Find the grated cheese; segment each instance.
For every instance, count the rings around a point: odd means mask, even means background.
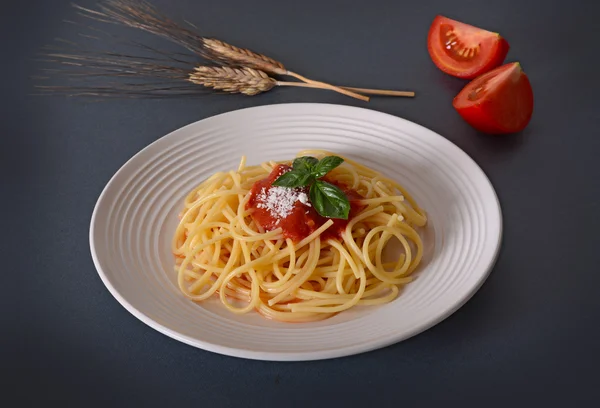
[[[306,193],[302,192],[298,195],[298,199],[301,203],[310,207],[311,205],[308,201],[309,199]]]
[[[278,219],[277,223],[278,225],[280,219],[283,219],[290,215],[296,202],[299,201],[303,204],[309,206],[307,195],[299,189],[276,186],[271,186],[268,191],[263,187],[257,197],[257,208],[267,209],[274,218]]]

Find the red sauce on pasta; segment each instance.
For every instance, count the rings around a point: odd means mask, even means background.
[[[271,185],[280,175],[292,169],[287,165],[277,165],[267,177],[256,182],[252,187],[246,209],[251,209],[251,215],[254,221],[267,232],[282,227],[284,237],[297,242],[308,236],[330,219],[318,214],[308,199],[308,187],[296,188],[279,187]],[[333,238],[338,240],[350,220],[365,207],[358,202],[363,197],[354,190],[330,178],[326,178],[326,181],[337,186],[344,191],[350,202],[351,207],[348,219],[332,219],[333,223],[321,236],[321,241]]]

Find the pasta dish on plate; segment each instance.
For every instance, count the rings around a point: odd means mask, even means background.
[[[321,150],[304,150],[294,160],[247,165],[243,156],[237,170],[216,173],[195,187],[186,197],[172,244],[179,289],[186,297],[197,303],[217,295],[225,308],[234,313],[242,314],[255,310],[266,318],[288,322],[306,322],[324,319],[359,305],[367,306],[385,304],[399,296],[400,289],[414,278],[414,272],[421,262],[423,243],[418,231],[427,224],[426,214],[400,184],[369,168],[345,157]],[[384,250],[392,241],[397,241],[399,249],[392,260],[385,259]]]

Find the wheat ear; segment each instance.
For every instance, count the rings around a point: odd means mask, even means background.
[[[183,95],[193,91],[192,84],[202,84],[208,89],[216,89],[252,95],[268,90],[275,86],[290,86],[328,89],[363,100],[370,100],[364,94],[400,96],[414,96],[414,92],[344,87],[329,84],[309,79],[286,69],[282,63],[266,56],[247,49],[237,47],[219,40],[200,36],[193,30],[169,19],[144,0],[106,0],[99,3],[97,11],[74,5],[81,15],[94,20],[133,27],[167,39],[186,48],[194,54],[210,61],[226,65],[235,70],[228,73],[221,66],[220,79],[214,78],[216,74],[204,68],[194,69],[194,62],[185,60],[179,53],[170,53],[155,49],[147,44],[132,42],[127,42],[150,52],[159,57],[149,58],[111,52],[88,50],[73,44],[77,48],[72,52],[56,52],[45,55],[51,58],[50,62],[57,62],[64,66],[79,67],[89,71],[80,73],[64,72],[71,79],[99,76],[128,78],[143,77],[177,81],[185,78],[188,87],[169,83],[153,83],[145,84],[132,82],[101,87],[75,85],[43,88],[54,91],[73,91],[73,94],[87,94],[116,96],[122,93],[132,96],[150,95],[156,97],[161,97],[174,94]],[[292,76],[304,82],[284,82],[268,77],[267,73],[282,76]],[[189,67],[166,66],[163,62],[182,63]],[[88,27],[97,32],[106,34],[115,39],[119,38],[96,28]],[[194,70],[196,83],[191,80],[190,70]],[[256,72],[244,71],[245,68],[257,70]],[[46,72],[61,73],[56,70],[46,70]],[[240,71],[249,77],[240,76]],[[110,86],[117,86],[113,90]]]
[[[210,59],[226,64],[236,66],[244,66],[262,70],[275,75],[286,75],[295,77],[306,83],[312,84],[316,88],[328,89],[365,101],[369,101],[369,97],[357,93],[349,90],[326,83],[309,79],[286,69],[282,63],[264,55],[244,48],[240,48],[216,39],[203,38],[203,43],[209,55]]]
[[[246,67],[254,68],[278,75],[289,75],[294,76],[304,81],[325,89],[329,89],[365,101],[369,101],[369,97],[319,81],[315,81],[286,70],[282,64],[270,58],[246,49],[240,48],[215,39],[206,38],[166,17],[150,4],[143,0],[107,0],[99,3],[99,11],[89,9],[79,6],[75,6],[83,16],[99,21],[119,24],[143,30],[170,40],[207,59],[223,64],[231,65],[237,67]]]
[[[212,89],[229,93],[241,93],[247,95],[254,95],[268,91],[277,85],[277,81],[270,77],[264,72],[256,69],[248,68],[214,67],[209,66],[197,66],[189,76],[188,81]]]

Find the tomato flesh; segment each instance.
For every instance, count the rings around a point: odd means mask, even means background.
[[[518,62],[506,64],[480,76],[466,85],[453,100],[453,106],[463,118],[472,126],[482,132],[492,134],[503,134],[521,131],[529,124],[533,111],[533,91],[529,80]]]
[[[498,34],[447,18],[443,16],[436,16],[430,28],[428,38],[428,50],[434,64],[442,71],[457,77],[471,79],[502,64],[510,48],[508,42]]]

